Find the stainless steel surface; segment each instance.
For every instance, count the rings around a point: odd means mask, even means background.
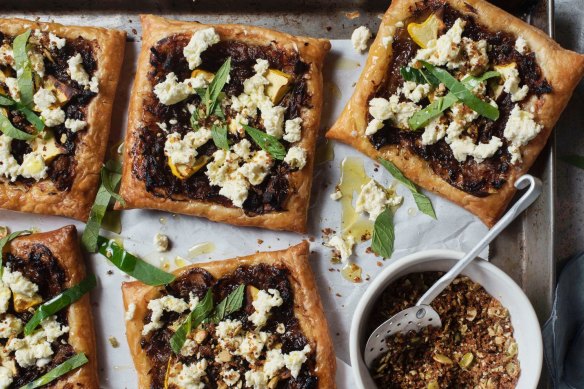
[[[72,1],[68,0],[4,0],[2,16],[33,18],[58,21],[65,24],[98,25],[127,31],[129,40],[139,40],[140,32],[139,13],[152,13],[183,20],[195,20],[206,23],[243,23],[274,28],[291,33],[336,39],[348,39],[354,28],[366,24],[372,31],[376,31],[380,21],[379,16],[387,9],[388,1],[369,0],[299,0],[245,1],[225,0],[156,0],[134,1],[106,0],[97,1],[89,0]],[[518,220],[513,223],[491,246],[491,260],[505,271],[522,286],[535,308],[541,323],[548,318],[551,307],[555,275],[554,245],[555,153],[555,133],[531,172],[543,180],[543,192],[538,201]],[[554,14],[553,0],[538,0],[537,4],[523,18],[552,36],[554,27]],[[359,16],[352,19],[346,15],[353,11],[359,11]]]

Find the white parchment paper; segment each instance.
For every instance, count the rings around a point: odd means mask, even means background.
[[[263,251],[282,249],[311,237],[311,262],[325,309],[340,366],[338,377],[340,388],[351,388],[351,374],[343,361],[349,362],[348,339],[352,312],[369,282],[354,284],[345,280],[337,270],[341,266],[330,264],[331,250],[322,245],[322,229],[327,227],[340,231],[340,204],[328,198],[340,178],[340,164],[347,155],[362,158],[367,173],[384,185],[389,186],[393,181],[389,173],[381,169],[374,171],[373,161],[347,146],[334,143],[334,160],[316,166],[309,216],[309,233],[305,236],[292,233],[275,232],[253,228],[240,228],[208,221],[206,219],[147,210],[131,210],[122,212],[121,221],[123,229],[121,233],[126,249],[157,265],[168,261],[174,268],[176,256],[187,258],[189,248],[199,243],[212,242],[215,247],[213,252],[193,258],[190,262],[216,260]],[[135,388],[137,380],[125,339],[124,316],[120,291],[121,283],[129,278],[117,270],[101,255],[86,255],[87,265],[99,278],[99,285],[92,293],[96,326],[101,386],[108,388]],[[445,248],[468,251],[488,230],[476,217],[447,201],[430,194],[438,219],[434,220],[417,211],[412,197],[403,186],[397,184],[397,192],[405,198],[404,203],[395,215],[396,244],[393,257],[383,262],[395,261],[407,254],[430,248]],[[348,40],[332,41],[332,49],[325,68],[325,104],[321,128],[328,128],[338,116],[351,94],[367,56],[356,54]],[[112,123],[111,145],[123,138],[126,122],[126,112],[139,44],[127,43],[126,56]],[[40,216],[0,210],[0,225],[8,225],[12,231],[34,227],[46,231],[74,223],[81,233],[84,224],[60,217]],[[363,274],[372,280],[383,267],[376,264],[381,259],[364,252],[369,243],[359,245],[353,258],[363,269]],[[151,240],[157,231],[168,235],[171,241],[171,249],[165,253],[157,253]],[[107,338],[114,336],[121,346],[113,348]]]

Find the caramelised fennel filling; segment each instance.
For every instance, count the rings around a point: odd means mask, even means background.
[[[99,90],[99,81],[96,75],[97,63],[94,52],[97,43],[83,38],[66,39],[49,32],[36,29],[24,31],[20,36],[9,36],[0,32],[0,181],[17,182],[28,184],[50,179],[58,190],[63,191],[71,189],[76,173],[75,155],[79,137],[87,128],[87,107]]]
[[[141,344],[152,364],[150,372],[152,380],[151,388],[275,388],[317,388],[318,380],[314,373],[316,361],[315,351],[302,332],[300,325],[294,314],[294,296],[288,277],[288,270],[282,267],[263,265],[243,266],[219,279],[214,279],[211,274],[200,268],[194,268],[165,287],[163,296],[148,302],[148,313],[144,320]],[[193,312],[200,313],[203,306],[207,307],[207,314],[199,317],[203,322],[195,322],[181,343],[176,343],[177,334]],[[229,300],[223,311],[218,308],[225,299]]]
[[[41,321],[37,328],[29,335],[24,335],[24,328],[38,306],[61,293],[65,288],[66,274],[51,251],[45,245],[34,244],[24,257],[18,257],[10,253],[4,255],[5,265],[0,283],[0,370],[0,388],[18,388],[31,382],[48,372],[74,355],[76,350],[68,343],[69,331],[66,309]]]
[[[310,108],[310,96],[307,91],[306,79],[309,66],[301,60],[297,51],[285,51],[274,44],[265,46],[252,45],[236,41],[222,41],[213,28],[196,31],[192,36],[181,34],[162,39],[151,49],[149,78],[153,91],[146,99],[139,139],[133,150],[134,155],[133,174],[144,182],[147,190],[154,195],[180,201],[197,200],[241,208],[249,215],[285,210],[288,197],[297,190],[289,184],[289,173],[303,169],[307,160],[306,150],[298,144],[304,135],[301,111]]]
[[[538,135],[543,126],[536,121],[534,114],[538,108],[538,97],[552,90],[548,82],[543,78],[534,54],[522,37],[503,32],[494,32],[474,20],[471,8],[464,14],[439,1],[434,1],[414,11],[411,18],[398,25],[394,36],[383,38],[383,45],[392,45],[394,56],[386,76],[369,101],[369,120],[366,135],[377,150],[389,145],[398,145],[426,160],[433,171],[454,187],[476,196],[486,196],[497,191],[506,183],[511,167],[522,162],[521,149]]]
[[[442,388],[505,389],[515,388],[520,375],[517,344],[514,338],[514,331],[508,310],[497,300],[486,292],[484,288],[466,277],[459,277],[430,304],[441,317],[442,328],[427,327],[416,333],[395,334],[385,339],[389,350],[373,362],[371,374],[379,388],[436,389]],[[400,311],[412,306],[444,273],[438,272],[423,272],[406,275],[393,282],[382,294],[376,304],[377,308],[370,318],[369,333],[373,332],[379,325]]]

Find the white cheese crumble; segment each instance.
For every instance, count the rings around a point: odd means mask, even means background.
[[[219,344],[222,348],[227,350],[234,351],[238,349],[243,340],[242,336],[238,336],[241,330],[243,325],[241,321],[237,320],[226,319],[226,320],[219,322],[215,329],[215,333]]]
[[[166,140],[164,149],[165,155],[171,159],[174,164],[193,165],[198,154],[197,149],[209,141],[212,137],[211,131],[206,128],[202,127],[195,131],[190,131],[181,139],[180,133],[173,133],[169,134]]]
[[[143,337],[147,335],[152,331],[163,327],[161,320],[164,311],[182,313],[189,309],[189,305],[183,300],[170,295],[167,295],[160,298],[149,301],[147,308],[152,311],[150,323],[145,325],[142,331]]]
[[[40,87],[33,97],[33,100],[36,106],[39,110],[43,110],[48,108],[57,101],[55,96],[51,90]]]
[[[380,129],[383,127],[383,121],[387,120],[391,120],[394,124],[400,128],[408,128],[408,119],[416,112],[420,110],[420,106],[412,102],[399,102],[399,97],[396,95],[392,95],[389,99],[381,98],[374,98],[369,101],[369,112],[374,118],[368,125],[365,132],[366,135],[373,135]]]
[[[371,32],[368,27],[364,26],[360,26],[354,30],[351,36],[351,41],[353,46],[356,51],[360,53],[367,50],[368,42],[371,38]]]
[[[30,298],[34,296],[38,291],[38,285],[37,285],[26,278],[23,275],[20,271],[16,271],[12,272],[9,268],[4,268],[2,276],[2,280],[4,284],[8,286],[13,293],[17,293],[25,296]]]
[[[403,201],[402,197],[388,191],[375,180],[371,179],[368,183],[362,186],[356,202],[356,212],[361,213],[368,213],[370,220],[375,221],[378,216],[384,211],[387,206],[397,206]]]
[[[283,301],[280,295],[280,292],[276,289],[269,289],[266,291],[260,290],[256,298],[252,304],[255,310],[255,312],[249,316],[249,320],[257,327],[259,328],[265,325],[267,321],[270,311],[273,307],[277,307],[282,305]]]
[[[336,235],[331,238],[324,244],[328,247],[330,247],[339,252],[342,262],[347,262],[352,254],[353,247],[355,244],[354,236],[348,235],[344,238],[340,236]]]
[[[310,346],[306,345],[303,350],[297,351],[293,351],[288,354],[285,354],[284,357],[286,368],[290,370],[292,377],[296,378],[299,373],[303,363],[307,360],[307,355],[311,350]]]
[[[534,121],[534,115],[530,112],[521,110],[517,103],[512,110],[504,130],[504,136],[510,143],[508,150],[511,155],[511,163],[515,163],[522,160],[521,155],[520,147],[525,145],[530,141],[536,137],[543,128],[543,126]]]
[[[450,140],[450,147],[456,160],[460,162],[464,162],[468,156],[472,156],[478,164],[480,163],[485,159],[492,157],[502,145],[502,141],[499,137],[493,136],[488,143],[483,143],[475,144],[471,138],[466,137],[462,138],[460,137]]]
[[[503,66],[497,68],[502,77],[504,81],[503,90],[511,95],[511,102],[518,102],[524,99],[527,95],[529,91],[529,87],[527,85],[523,85],[520,89],[519,85],[521,80],[520,79],[519,73],[515,66]]]
[[[0,338],[7,339],[16,336],[21,332],[23,328],[23,324],[21,320],[14,315],[8,314],[0,322]]]
[[[158,252],[164,252],[168,250],[169,244],[169,239],[167,235],[162,234],[158,232],[154,235],[153,239],[153,243],[155,248]]]
[[[128,306],[127,310],[124,315],[125,321],[131,321],[134,317],[136,309],[136,304],[134,303],[130,303]]]
[[[260,357],[266,343],[268,339],[268,333],[261,331],[255,332],[247,331],[244,336],[239,347],[233,354],[240,356],[246,359],[249,363],[253,363]]]
[[[200,55],[211,46],[219,42],[220,38],[213,27],[197,30],[192,36],[189,42],[183,50],[183,54],[187,61],[191,70],[196,69],[202,62]]]
[[[11,152],[11,144],[12,138],[2,134],[0,137],[0,175],[10,179],[11,181],[15,181],[19,174],[20,166],[16,160],[13,156]]]
[[[262,113],[263,124],[265,128],[266,133],[279,139],[283,137],[284,115],[287,108],[280,106],[273,106],[270,101],[270,104],[263,103],[260,108]]]
[[[525,54],[528,50],[528,46],[527,42],[522,36],[518,36],[515,43],[515,50],[521,54]]]
[[[286,141],[292,143],[297,142],[301,140],[302,118],[298,117],[290,120],[286,120],[285,125],[285,134],[283,138]]]
[[[461,46],[463,29],[466,23],[465,21],[459,18],[454,23],[452,27],[444,34],[437,39],[433,39],[428,42],[426,49],[419,49],[413,61],[424,60],[432,64],[439,66],[446,66],[451,69],[460,67],[460,63],[456,61],[459,55]]]
[[[87,122],[82,120],[74,119],[66,119],[65,122],[65,127],[71,130],[71,132],[75,133],[82,130],[86,128],[87,124]]]
[[[245,372],[246,387],[250,387],[254,389],[266,389],[268,381],[263,371],[249,370]]]
[[[13,375],[14,375],[13,371],[9,368],[4,366],[0,366],[0,388],[8,388],[11,384],[13,381]]]
[[[427,96],[431,89],[430,84],[418,84],[414,82],[410,81],[405,81],[400,90],[403,95],[412,102],[417,103],[421,100]]]
[[[17,363],[22,367],[26,368],[32,366],[42,367],[49,363],[53,354],[51,343],[69,331],[69,327],[60,325],[56,320],[56,316],[51,316],[41,322],[41,328],[30,335],[23,338],[13,338],[8,341],[6,347],[10,351],[15,351],[14,355]]]
[[[0,48],[0,64],[3,65],[8,66],[12,66],[14,63],[13,52],[12,47],[8,44],[3,44]]]
[[[330,198],[335,201],[336,201],[342,198],[342,192],[337,188],[334,192],[330,194]]]
[[[306,151],[304,148],[297,146],[292,146],[288,151],[284,159],[284,160],[292,169],[296,169],[300,170],[306,165],[307,161]]]
[[[98,93],[99,91],[99,81],[98,77],[94,75],[91,79],[89,83],[89,89],[91,92]]]
[[[65,46],[66,42],[66,38],[61,38],[51,32],[50,31],[49,36],[50,47],[54,47],[57,49],[61,49]]]
[[[0,282],[0,314],[4,314],[7,310],[10,302],[11,296],[11,292],[9,287],[5,285],[1,280]]]
[[[242,176],[246,178],[250,184],[254,185],[258,185],[262,183],[268,174],[272,165],[273,161],[271,156],[264,150],[260,150],[255,152],[250,161],[245,163],[238,169]]]
[[[266,354],[266,360],[263,367],[263,371],[267,378],[269,379],[276,375],[285,365],[284,355],[280,349],[271,349]]]
[[[161,82],[154,86],[154,93],[161,103],[167,105],[172,105],[177,103],[187,98],[192,92],[191,88],[186,84],[178,81],[177,77],[174,72],[169,72],[164,81]]]
[[[44,122],[47,127],[54,127],[63,124],[65,121],[65,112],[61,108],[57,108],[53,109],[48,108],[41,111],[41,116]]]
[[[234,153],[238,155],[241,159],[245,161],[249,159],[251,156],[251,143],[245,138],[231,147]]]
[[[233,152],[221,149],[213,152],[213,160],[207,166],[207,170],[205,173],[209,179],[210,184],[221,187],[219,194],[229,198],[235,206],[242,207],[243,203],[248,195],[248,188],[249,184],[239,170],[239,156]]]
[[[487,51],[487,41],[483,40],[475,41],[471,39],[465,37],[462,41],[464,50],[468,59],[467,63],[471,70],[472,74],[478,74],[485,70],[489,62]]]
[[[428,123],[425,127],[421,137],[423,145],[431,145],[444,138],[446,134],[446,130],[448,126],[444,122],[444,115],[435,118]]]
[[[382,45],[387,49],[393,42],[393,38],[392,36],[388,36],[386,37],[382,37]]]
[[[5,82],[6,86],[8,87],[10,96],[16,101],[20,101],[20,90],[18,84],[17,79],[13,77],[7,77],[4,82]]]
[[[222,378],[224,383],[229,386],[234,386],[239,382],[240,378],[240,373],[236,370],[232,369],[228,369],[221,372],[221,376]]]
[[[47,177],[48,168],[45,163],[44,159],[40,152],[34,151],[24,155],[22,164],[21,164],[19,173],[22,177],[27,178],[31,178],[37,181]]]
[[[176,377],[172,377],[172,382],[177,384],[180,388],[191,389],[204,389],[206,385],[202,382],[202,378],[206,376],[206,369],[208,364],[206,359],[202,359],[189,365],[183,364],[182,369]]]
[[[67,62],[68,64],[68,68],[71,79],[77,82],[83,86],[89,86],[90,80],[89,76],[85,70],[83,66],[83,61],[80,53],[75,54],[77,55],[71,57]]]

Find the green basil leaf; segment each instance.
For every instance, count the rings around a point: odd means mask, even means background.
[[[412,192],[413,197],[418,209],[423,213],[433,218],[433,219],[437,219],[435,212],[430,199],[424,194],[420,192]]]
[[[409,66],[404,67],[400,68],[400,73],[403,79],[406,81],[414,82],[418,84],[422,84],[426,83],[426,80],[422,74],[423,73],[419,70]]]
[[[500,77],[500,73],[496,71],[488,71],[479,76],[480,77],[469,76],[471,75],[464,77],[461,81],[462,83],[470,87],[471,89],[477,87],[478,83],[483,82],[489,79],[497,77]]]
[[[209,287],[202,301],[199,302],[192,312],[191,311],[183,323],[179,327],[175,333],[172,336],[170,340],[171,348],[175,354],[179,354],[186,340],[187,335],[191,332],[192,329],[198,327],[209,315],[213,310],[213,296],[212,289]]]
[[[102,167],[101,172],[102,181],[99,188],[90,212],[89,218],[86,224],[82,237],[82,243],[88,252],[93,253],[97,251],[97,242],[102,222],[112,197],[112,193],[114,193],[121,179],[121,166],[119,162],[107,161],[105,167]],[[109,178],[103,181],[104,176]]]
[[[225,115],[222,108],[220,104],[217,104],[212,114],[224,120],[225,119]]]
[[[15,104],[15,101],[8,97],[4,95],[0,94],[0,106],[11,106]]]
[[[436,219],[436,215],[430,200],[427,196],[420,192],[416,186],[410,180],[406,178],[400,170],[391,162],[382,158],[379,158],[378,161],[385,169],[389,171],[391,175],[409,189],[413,196],[417,206],[420,211],[435,219]]]
[[[206,115],[208,116],[215,111],[215,108],[218,103],[218,99],[221,92],[228,79],[231,67],[231,57],[229,57],[216,73],[213,79],[208,87],[205,95],[206,105]]]
[[[57,366],[39,378],[27,384],[20,387],[20,389],[33,389],[41,387],[46,385],[60,377],[86,364],[89,361],[84,353],[78,353]]]
[[[23,235],[27,235],[31,234],[31,231],[25,230],[21,231],[16,231],[12,233],[9,234],[0,240],[0,280],[4,272],[3,271],[4,267],[3,266],[3,250],[5,245],[16,238]]]
[[[24,334],[27,336],[31,334],[44,319],[53,315],[77,301],[96,286],[96,277],[92,274],[87,277],[78,284],[72,287],[67,289],[55,297],[39,306],[32,317],[27,323],[24,328]]]
[[[436,97],[432,103],[427,106],[423,109],[414,113],[408,120],[408,125],[412,130],[416,130],[426,125],[433,119],[438,116],[447,109],[451,107],[459,99],[453,94],[449,92],[446,96],[442,97]]]
[[[121,175],[122,173],[122,165],[120,161],[113,159],[109,159],[111,160],[106,161],[104,165],[107,170],[112,173],[117,173],[115,174]],[[118,184],[114,185],[115,186]]]
[[[420,61],[428,71],[448,88],[459,100],[481,116],[484,116],[491,120],[497,120],[499,116],[499,110],[495,107],[475,96],[464,84],[460,82],[444,69],[438,68],[425,61]]]
[[[391,209],[387,208],[375,219],[372,237],[372,243],[371,248],[376,254],[381,256],[384,258],[390,258],[393,252],[395,239],[393,217]]]
[[[14,38],[13,43],[13,54],[15,63],[15,67],[17,75],[17,81],[20,91],[20,103],[27,107],[32,106],[34,91],[31,66],[28,56],[27,49],[27,44],[31,31],[30,29]]]
[[[16,108],[21,112],[22,112],[26,119],[35,127],[37,131],[43,131],[45,127],[45,125],[42,119],[34,112],[30,109],[23,105],[19,103],[17,103]]]
[[[165,285],[171,282],[175,279],[174,275],[166,272],[148,263],[128,252],[121,247],[114,241],[98,235],[97,243],[98,252],[110,260],[118,269],[148,285],[155,286]]]
[[[229,150],[229,144],[227,136],[227,127],[224,125],[216,125],[214,124],[211,129],[212,138],[215,145],[220,149]]]
[[[125,206],[125,202],[123,198],[117,193],[115,188],[119,182],[120,178],[114,177],[120,174],[111,172],[106,168],[104,166],[101,170],[101,184],[106,190],[110,195],[110,196],[114,198],[123,206]]]
[[[284,146],[278,140],[278,139],[258,129],[245,125],[243,125],[246,132],[254,141],[258,146],[270,154],[274,158],[280,160],[284,160],[286,154],[286,150]]]
[[[211,316],[210,320],[214,322],[214,323],[218,323],[222,320],[227,316],[241,309],[243,302],[245,290],[245,284],[241,284],[216,306]]]
[[[13,126],[9,119],[0,112],[0,131],[9,137],[15,139],[27,141],[33,140],[37,135],[30,134],[19,129]]]
[[[561,160],[567,163],[579,168],[584,169],[584,156],[583,156],[572,154],[573,155],[568,155],[560,157]]]

